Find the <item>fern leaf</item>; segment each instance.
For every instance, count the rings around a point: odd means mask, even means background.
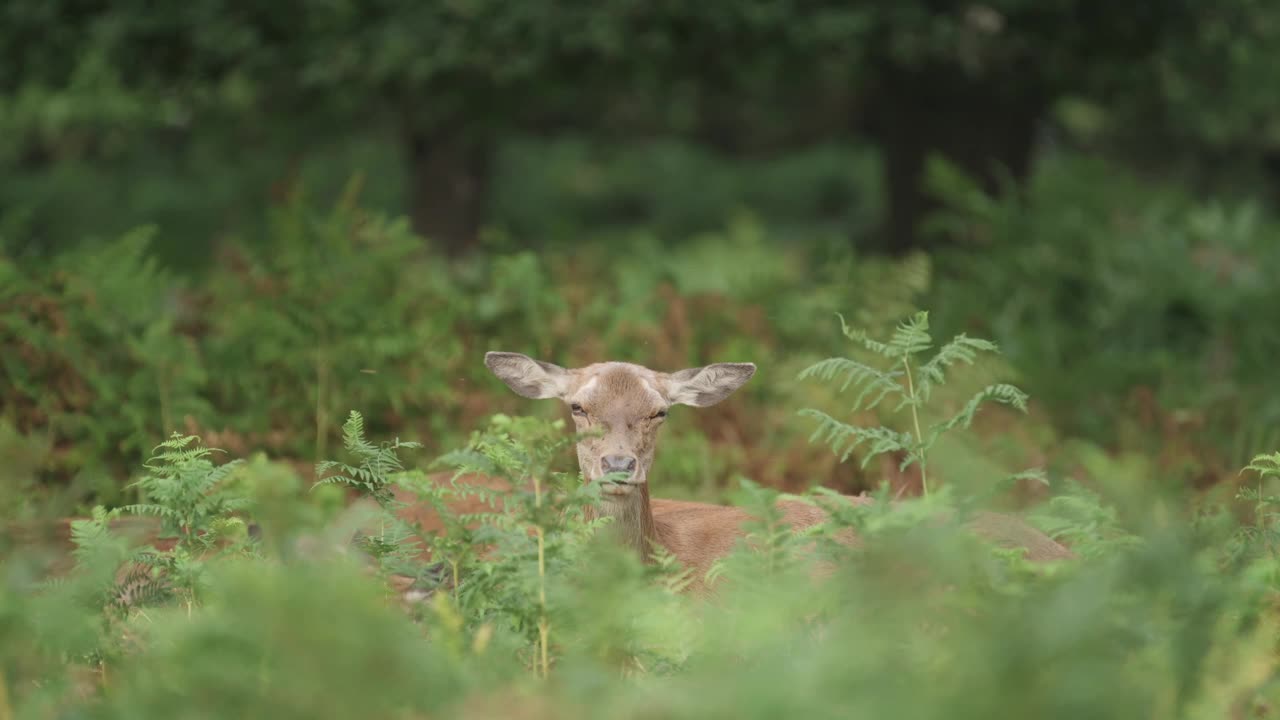
[[[1009,384],[1000,383],[988,386],[974,395],[959,412],[947,420],[933,426],[930,430],[929,445],[942,434],[956,427],[969,428],[981,405],[988,401],[1000,402],[1026,412],[1028,396],[1017,387]]]
[[[201,494],[208,494],[232,473],[242,465],[242,460],[236,459],[219,466],[212,467],[200,473],[198,479],[192,486]]]
[[[958,363],[972,365],[980,352],[998,352],[997,346],[989,341],[960,334],[945,345],[925,364],[919,368],[919,395],[927,401],[933,387],[945,383],[945,370]]]
[[[1031,468],[1026,470],[1008,475],[1004,478],[1004,482],[1013,483],[1024,480],[1032,480],[1046,486],[1049,486],[1049,480],[1044,470],[1040,468]]]
[[[1258,455],[1242,470],[1247,470],[1257,472],[1263,477],[1280,477],[1280,451],[1269,455],[1265,454]]]
[[[901,376],[901,372],[885,372],[851,359],[836,357],[832,357],[814,364],[806,368],[798,375],[798,379],[802,380],[814,377],[827,381],[842,375],[844,379],[840,387],[842,393],[852,385],[863,389],[854,402],[852,410],[875,408],[887,395],[905,395],[903,387],[896,379]]]
[[[896,327],[888,345],[888,357],[903,358],[928,350],[932,345],[932,338],[929,333],[928,311],[922,311],[917,313],[911,318]]]
[[[163,518],[172,518],[177,517],[177,512],[172,508],[156,504],[132,504],[121,507],[122,512],[132,515],[151,515]]]
[[[853,451],[866,444],[871,445],[863,457],[861,464],[864,468],[871,459],[883,453],[903,450],[911,451],[914,444],[913,436],[881,427],[866,428],[850,425],[835,419],[823,412],[806,408],[800,414],[818,420],[818,426],[810,437],[810,442],[819,441],[829,445],[836,454],[840,456],[842,462],[846,461]]]
[[[842,314],[837,313],[837,317],[840,319],[842,331],[846,337],[859,343],[867,350],[882,356],[891,357],[889,345],[870,338],[865,331],[852,329],[846,322]]]

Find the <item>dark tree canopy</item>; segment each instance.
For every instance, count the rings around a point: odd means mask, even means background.
[[[301,147],[352,127],[378,126],[400,138],[409,194],[406,207],[417,229],[453,253],[469,248],[484,220],[494,147],[505,137],[567,132],[614,137],[676,134],[731,153],[769,152],[853,134],[869,136],[882,150],[888,190],[886,249],[904,251],[919,244],[918,223],[932,205],[920,185],[929,154],[940,153],[996,191],[1006,173],[1016,181],[1028,173],[1039,131],[1063,98],[1082,98],[1105,109],[1107,136],[1159,145],[1166,156],[1193,156],[1203,148],[1273,153],[1280,141],[1275,119],[1280,93],[1270,76],[1280,59],[1280,8],[1265,1],[1108,3],[1097,0],[1008,0],[980,4],[913,1],[901,3],[758,0],[719,4],[610,0],[588,4],[546,0],[510,3],[495,0],[237,3],[201,0],[172,4],[13,0],[0,9],[0,131],[12,139],[5,162],[35,164],[67,154],[103,153],[162,131],[204,132],[213,127],[285,126]]]

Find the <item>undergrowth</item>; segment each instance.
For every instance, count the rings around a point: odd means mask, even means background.
[[[797,499],[831,506],[830,522],[802,535],[781,523],[778,491],[745,481],[736,500],[755,517],[747,541],[716,568],[724,590],[710,603],[683,597],[681,576],[669,555],[647,565],[612,543],[605,524],[584,511],[598,500],[598,487],[553,469],[573,438],[560,422],[497,415],[462,448],[439,459],[457,472],[429,475],[403,464],[411,442],[370,440],[361,415],[353,412],[343,427],[345,459],[321,462],[310,493],[284,466],[260,462],[214,464],[215,454],[192,437],[178,436],[157,448],[139,483],[144,502],[119,512],[99,509],[74,529],[76,567],[55,581],[43,580],[38,554],[6,558],[0,604],[0,710],[7,717],[385,717],[529,715],[538,717],[769,716],[784,712],[823,717],[1219,717],[1242,706],[1264,714],[1274,695],[1275,585],[1268,584],[1275,557],[1258,553],[1242,565],[1219,562],[1226,551],[1166,514],[1140,533],[1121,526],[1098,496],[1075,490],[1037,510],[1083,551],[1090,537],[1127,537],[1126,542],[1099,542],[1071,563],[1040,569],[976,539],[938,514],[962,503],[951,484],[916,499],[859,506],[828,504],[823,492]],[[356,521],[363,537],[342,519],[308,512],[323,489],[347,485],[374,499],[376,518]],[[127,516],[157,517],[173,546],[133,545],[114,523]],[[444,534],[402,520],[398,498],[418,497],[440,509]],[[455,515],[451,502],[474,492],[493,510]],[[509,489],[477,489],[463,480],[476,471],[504,480]],[[1274,477],[1278,457],[1264,456],[1250,470]],[[846,528],[865,540],[855,548],[833,540]],[[415,571],[412,593],[389,583]],[[134,566],[143,566],[154,587],[136,585]],[[818,559],[829,564],[825,581],[810,576]],[[226,533],[242,523],[260,525],[256,533]],[[372,543],[369,529],[386,530]]]
[[[40,507],[82,516],[96,503],[114,506],[136,502],[125,482],[138,458],[175,432],[198,436],[243,458],[257,451],[310,462],[330,456],[345,411],[361,407],[371,433],[416,437],[436,455],[458,445],[483,418],[517,408],[515,399],[490,391],[474,358],[495,342],[567,366],[617,358],[660,369],[686,367],[714,356],[745,360],[787,376],[822,358],[850,354],[822,319],[838,310],[877,339],[927,303],[934,330],[995,340],[1039,410],[1022,421],[1038,438],[1020,440],[1028,456],[1059,443],[1058,433],[1145,454],[1182,481],[1226,481],[1257,452],[1280,441],[1280,406],[1267,390],[1276,344],[1265,328],[1275,322],[1276,218],[1254,203],[1212,203],[1155,183],[1141,183],[1105,164],[1054,157],[1037,170],[1024,196],[994,198],[953,169],[930,167],[930,181],[947,206],[934,220],[970,242],[961,249],[889,260],[860,255],[847,240],[790,243],[784,231],[743,214],[699,235],[670,239],[643,227],[625,235],[630,262],[618,264],[610,242],[576,237],[572,249],[518,250],[519,236],[497,245],[507,249],[447,265],[429,256],[403,221],[361,209],[362,179],[356,177],[328,207],[299,191],[226,238],[200,272],[183,275],[159,262],[160,248],[185,244],[188,239],[150,226],[44,257],[18,252],[34,239],[0,237],[0,448],[21,459],[14,480],[31,491],[0,502],[30,516]],[[684,446],[717,460],[697,463],[689,452],[661,456],[662,474],[691,497],[717,498],[737,469],[775,488],[839,480],[850,490],[874,489],[891,472],[874,463],[854,472],[807,451],[804,428],[782,420],[794,407],[821,407],[827,389],[763,383],[745,388],[736,407],[674,425]],[[919,440],[930,432],[922,415],[920,428],[875,422]],[[872,355],[869,359],[887,373],[898,359]],[[909,468],[936,485],[929,462]],[[937,464],[947,452],[945,439],[929,451]],[[913,376],[929,357],[910,357]]]

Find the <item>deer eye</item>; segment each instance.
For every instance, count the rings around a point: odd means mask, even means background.
[[[581,405],[577,403],[574,403],[570,405],[572,414],[585,417],[586,416],[586,412]]]
[[[663,418],[667,416],[667,410],[659,410],[649,418],[652,419],[658,419]]]

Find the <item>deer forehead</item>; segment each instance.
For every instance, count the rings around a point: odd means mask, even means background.
[[[665,409],[669,403],[660,388],[662,383],[656,372],[644,367],[627,363],[602,363],[577,370],[576,387],[569,393],[570,401],[581,405],[594,413],[627,416],[647,416],[658,410]]]

